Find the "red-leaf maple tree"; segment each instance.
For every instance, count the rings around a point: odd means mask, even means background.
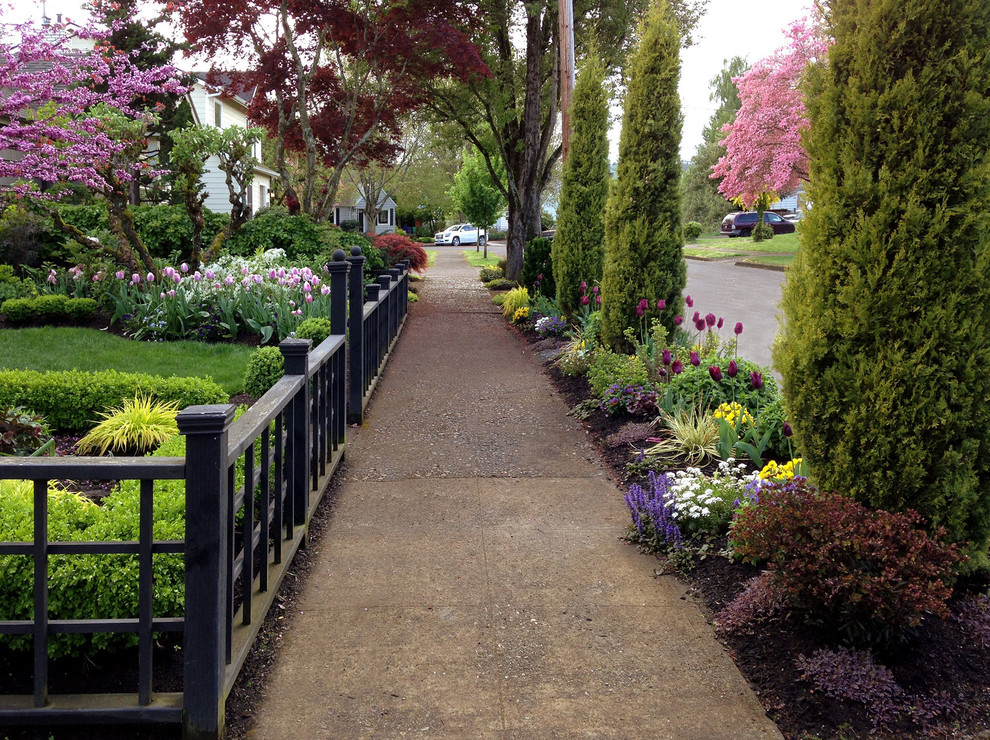
[[[387,161],[399,151],[400,117],[423,104],[425,84],[446,77],[462,80],[490,74],[464,30],[472,22],[468,6],[451,0],[409,0],[403,3],[327,0],[177,0],[181,26],[195,49],[214,59],[230,59],[229,63],[214,65],[213,79],[224,82],[228,90],[254,91],[248,118],[266,128],[276,140],[275,165],[288,203],[298,201],[303,211],[322,221],[330,217],[343,170],[351,162]],[[292,156],[302,159],[303,181],[297,185],[289,171]]]

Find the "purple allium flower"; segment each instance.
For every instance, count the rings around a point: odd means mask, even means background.
[[[782,431],[784,436],[790,438],[793,434],[793,430],[789,422],[785,421],[783,424]]]
[[[741,322],[737,322],[734,328],[734,332],[737,336],[741,334],[743,331],[743,325]]]
[[[750,376],[751,384],[754,390],[758,390],[762,388],[763,384],[763,379],[761,373],[757,371],[751,371]]]
[[[685,298],[685,302],[688,307],[693,307],[694,303],[693,298],[689,295],[688,294]]]
[[[694,351],[691,351],[689,357],[690,363],[697,368],[700,364],[700,358],[698,353]]]
[[[676,317],[675,315],[673,322],[675,326],[679,326],[681,325],[683,321],[683,317],[679,315],[677,315]]]
[[[716,323],[716,316],[712,313],[710,313],[705,316],[705,322],[709,328],[714,326]]]
[[[662,360],[664,365],[669,365],[672,360],[672,352],[668,349],[664,349],[662,353]]]
[[[666,303],[664,299],[659,299],[657,302],[656,306],[658,311],[663,311],[666,307]]]
[[[737,362],[733,359],[734,360],[730,360],[726,373],[730,378],[734,378],[737,376],[738,368]]]
[[[581,299],[581,305],[588,305],[590,302],[589,296],[582,294]]]
[[[722,372],[720,367],[716,365],[711,365],[708,369],[709,373],[713,380],[717,382],[721,382],[722,378]]]
[[[682,363],[678,360],[675,359],[671,366],[671,370],[672,374],[676,375],[681,373],[683,369]]]
[[[718,329],[721,329],[723,325],[724,321],[722,317],[719,317],[716,325]]]

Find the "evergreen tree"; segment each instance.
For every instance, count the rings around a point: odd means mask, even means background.
[[[640,43],[631,60],[620,143],[617,182],[607,202],[605,236],[605,261],[602,286],[602,332],[604,341],[617,350],[627,345],[623,335],[626,328],[639,326],[636,308],[643,298],[654,308],[659,298],[666,302],[667,308],[660,317],[670,332],[674,329],[673,319],[682,305],[681,293],[686,281],[686,268],[682,253],[682,232],[680,222],[679,183],[681,172],[679,153],[681,118],[677,87],[679,75],[679,37],[665,0],[658,0],[646,14],[640,28]]]
[[[990,512],[990,275],[988,252],[990,201],[990,5],[984,0],[831,0],[829,20],[836,40],[826,62],[810,70],[807,100],[811,124],[807,142],[811,165],[808,198],[814,204],[802,227],[802,248],[788,276],[782,303],[785,319],[775,354],[797,439],[818,485],[847,494],[875,508],[919,511],[934,526],[944,526],[951,541],[970,543],[971,567],[986,567]]]
[[[569,158],[564,165],[560,206],[552,249],[553,274],[556,282],[556,298],[562,313],[571,314],[580,308],[580,283],[595,284],[601,281],[604,258],[604,213],[610,177],[608,157],[608,98],[605,86],[605,70],[596,49],[591,47],[574,88],[572,111],[572,129]]]
[[[701,223],[706,229],[717,230],[723,217],[736,208],[718,191],[718,180],[711,178],[712,168],[725,153],[723,126],[732,122],[741,104],[738,95],[738,89],[732,78],[742,75],[746,68],[746,61],[737,56],[725,62],[725,67],[710,83],[711,94],[710,99],[719,106],[703,131],[703,141],[698,146],[688,168],[684,173],[682,183],[682,222],[695,221]]]

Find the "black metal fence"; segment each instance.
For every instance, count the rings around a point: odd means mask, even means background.
[[[236,421],[234,405],[197,406],[184,409],[177,418],[180,433],[186,437],[185,458],[7,458],[0,460],[0,479],[34,481],[34,524],[32,542],[0,542],[0,555],[33,558],[33,619],[0,621],[0,634],[33,636],[33,694],[0,696],[0,725],[180,723],[186,737],[219,737],[223,734],[224,704],[296,551],[304,545],[308,524],[345,452],[347,419],[358,420],[404,322],[407,310],[408,262],[381,275],[376,283],[364,287],[360,249],[348,259],[338,250],[330,270],[332,335],[313,350],[309,340],[286,339],[279,346],[285,358],[285,376]],[[48,613],[50,557],[63,554],[130,555],[138,557],[138,615],[127,619],[51,619]],[[49,483],[54,480],[140,480],[139,533],[137,541],[101,542],[51,542],[48,529]],[[137,633],[138,680],[134,694],[49,694],[49,644],[53,634]],[[154,614],[153,558],[168,553],[184,556],[185,601],[183,617]],[[156,481],[185,480],[185,535],[183,540],[154,540],[153,511]],[[153,692],[155,633],[183,633],[183,692]]]

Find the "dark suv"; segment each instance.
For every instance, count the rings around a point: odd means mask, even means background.
[[[757,219],[757,213],[753,211],[731,213],[723,219],[720,230],[722,234],[731,237],[739,236],[744,237],[750,236]],[[772,212],[764,212],[764,222],[771,226],[775,234],[790,233],[795,232],[795,225]]]

